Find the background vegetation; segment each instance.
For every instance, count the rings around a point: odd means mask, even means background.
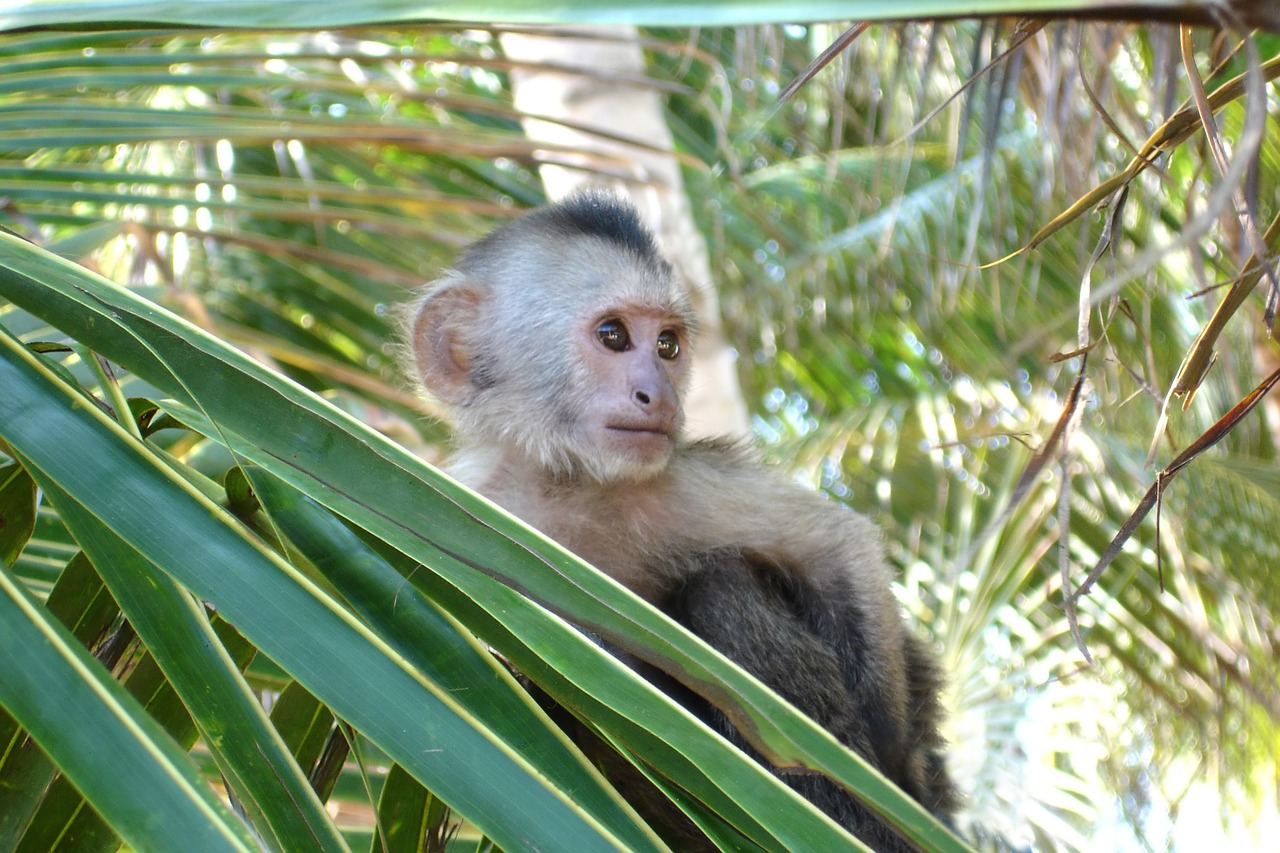
[[[772,698],[637,601],[432,472],[445,438],[398,373],[389,309],[495,223],[545,199],[536,168],[549,149],[526,139],[510,94],[511,65],[491,27],[421,25],[337,30],[20,30],[0,36],[0,555],[0,849],[148,847],[179,836],[208,847],[422,847],[448,831],[444,804],[502,847],[652,847],[655,841],[482,648],[487,643],[648,768],[726,846],[838,845],[841,835],[550,613],[493,580],[507,578],[584,626],[677,667],[692,681],[727,681],[729,705],[759,722],[763,747],[847,779],[929,849],[953,849],[956,841]],[[961,830],[977,846],[1045,849],[1164,848],[1223,826],[1243,842],[1276,830],[1280,743],[1279,595],[1271,577],[1280,555],[1280,406],[1262,395],[1280,367],[1275,316],[1280,212],[1280,37],[1153,25],[962,21],[872,26],[825,64],[814,62],[845,24],[643,30],[648,84],[662,93],[756,433],[778,463],[884,525],[906,608],[934,639],[950,674],[954,771],[969,795]],[[1140,520],[1114,562],[1104,557],[1162,468],[1159,508]]]

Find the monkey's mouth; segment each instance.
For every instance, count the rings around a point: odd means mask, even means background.
[[[639,436],[660,436],[664,438],[671,438],[671,431],[665,427],[645,426],[635,426],[607,425],[606,429],[610,431],[627,433]]]
[[[629,456],[634,456],[648,460],[664,458],[671,452],[673,445],[672,430],[668,427],[650,424],[620,424],[606,426],[605,432],[611,445],[619,452]]]

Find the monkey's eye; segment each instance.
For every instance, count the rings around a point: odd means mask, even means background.
[[[611,351],[620,352],[627,350],[631,343],[626,327],[619,320],[611,319],[603,322],[596,330],[596,336],[605,347]]]
[[[665,330],[659,334],[656,344],[657,352],[660,358],[667,360],[673,360],[678,357],[680,350],[680,346],[678,338],[674,331]]]

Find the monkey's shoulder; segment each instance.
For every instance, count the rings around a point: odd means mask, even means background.
[[[684,440],[677,444],[672,462],[668,469],[674,469],[689,464],[703,466],[713,470],[729,472],[739,469],[754,469],[758,471],[766,467],[754,445],[750,440],[725,437],[710,437],[693,440]]]
[[[704,495],[723,512],[749,513],[767,517],[794,513],[840,523],[871,526],[862,516],[788,477],[779,469],[763,461],[752,444],[723,437],[684,443],[678,447],[665,475],[679,504]]]
[[[788,563],[864,565],[884,574],[880,531],[870,520],[813,489],[801,485],[764,462],[748,443],[716,439],[682,444],[668,470],[670,499],[668,503],[684,514],[690,528],[698,529],[709,543],[757,551]]]

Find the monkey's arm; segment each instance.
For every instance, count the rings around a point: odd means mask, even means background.
[[[787,611],[786,632],[792,633],[792,622],[821,645],[836,667],[836,681],[843,682],[849,704],[871,747],[864,751],[892,778],[901,775],[908,700],[903,619],[891,588],[892,574],[884,557],[879,530],[864,517],[777,475],[735,446],[701,442],[688,447],[673,475],[677,492],[668,505],[683,508],[688,539],[663,557],[677,567],[674,576],[687,579],[686,594],[711,604],[720,596],[740,607],[758,610],[743,596],[756,595]],[[787,669],[786,658],[779,654],[778,668]],[[852,730],[848,742],[856,746]],[[681,565],[688,558],[693,567]]]

